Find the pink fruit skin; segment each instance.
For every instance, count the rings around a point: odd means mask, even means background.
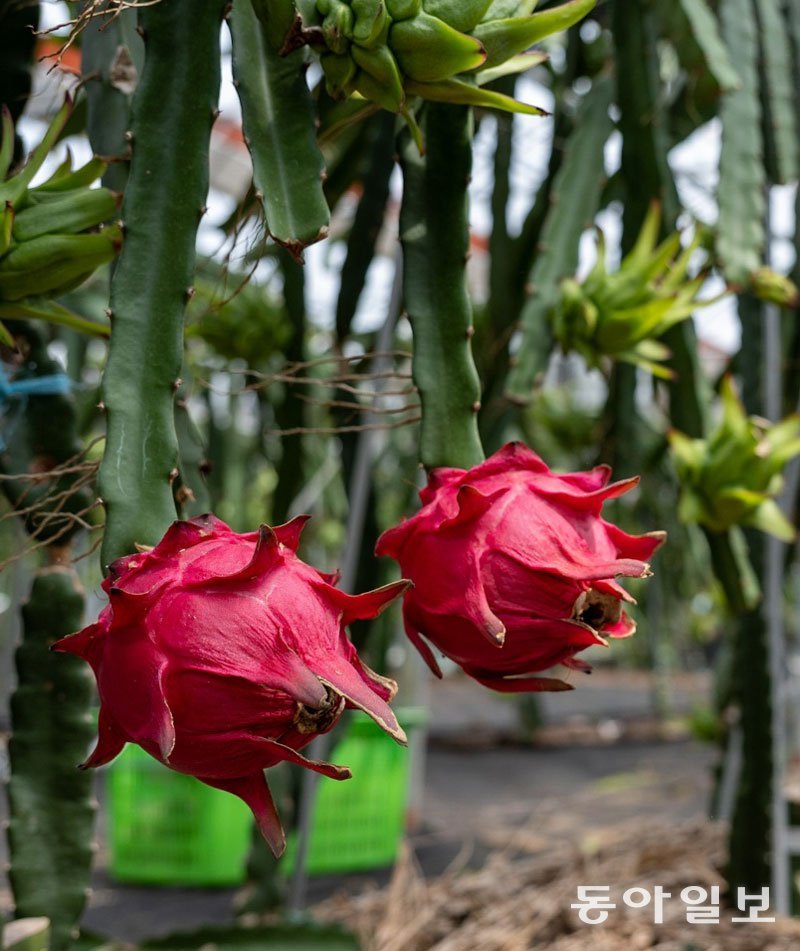
[[[75,654],[87,660],[95,673],[101,703],[97,745],[83,767],[98,767],[112,760],[128,741],[137,743],[162,763],[241,797],[253,811],[261,831],[277,856],[285,849],[285,838],[262,770],[286,759],[336,779],[350,778],[346,768],[306,759],[299,751],[334,726],[346,707],[362,709],[401,744],[406,738],[388,704],[396,689],[395,683],[374,673],[361,662],[344,629],[354,619],[373,618],[408,587],[406,580],[354,597],[335,588],[335,577],[321,574],[295,555],[306,515],[273,529],[265,525],[256,532],[239,535],[212,515],[174,523],[154,549],[115,561],[102,585],[110,600],[97,622],[53,645],[54,650]]]
[[[428,641],[482,684],[503,692],[571,689],[571,685],[557,678],[532,676],[559,664],[584,671],[591,668],[573,655],[594,644],[607,645],[606,637],[627,637],[636,627],[621,605],[634,600],[615,580],[617,576],[646,577],[650,572],[647,561],[666,536],[661,531],[633,537],[601,518],[603,501],[621,495],[639,483],[637,478],[609,484],[610,470],[604,465],[590,471],[560,475],[552,472],[539,456],[520,443],[510,443],[471,470],[439,468],[431,472],[427,486],[419,492],[423,506],[414,516],[385,532],[377,542],[376,553],[394,558],[413,585],[405,597],[403,609],[406,632],[435,674],[442,676]]]

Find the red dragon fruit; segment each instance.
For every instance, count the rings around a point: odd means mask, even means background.
[[[616,580],[617,576],[645,577],[651,573],[647,561],[664,539],[663,531],[632,537],[600,517],[605,500],[620,496],[638,483],[636,478],[609,484],[610,470],[604,465],[590,471],[560,475],[551,471],[538,455],[520,443],[511,443],[471,470],[440,468],[431,472],[427,486],[419,493],[424,506],[413,517],[382,534],[375,553],[393,557],[413,584],[402,606],[407,634],[435,674],[442,675],[428,641],[482,684],[502,692],[516,692],[572,689],[566,681],[534,675],[558,665],[585,671],[592,669],[574,654],[594,644],[607,645],[606,636],[618,638],[632,635],[636,626],[622,606],[634,600]]]
[[[307,759],[299,752],[318,735],[330,731],[346,707],[363,709],[389,734],[404,744],[404,734],[388,704],[397,686],[363,665],[344,630],[352,620],[373,618],[410,584],[406,580],[353,597],[335,588],[335,578],[318,572],[295,555],[305,515],[274,529],[264,525],[256,533],[238,534],[211,515],[174,523],[154,549],[117,560],[103,584],[110,601],[97,622],[55,644],[53,649],[79,655],[93,666],[101,702],[98,743],[83,767],[98,767],[112,760],[127,742],[135,742],[166,765],[240,797],[252,808],[262,834],[278,856],[286,841],[262,770],[285,760],[340,780],[351,776],[346,768]]]

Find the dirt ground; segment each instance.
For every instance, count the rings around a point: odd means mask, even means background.
[[[530,738],[523,735],[516,705],[460,677],[448,678],[431,693],[430,728],[422,781],[412,800],[416,820],[397,868],[356,875],[323,876],[311,879],[307,904],[316,915],[357,927],[366,951],[584,951],[624,951],[656,947],[660,951],[756,951],[800,948],[800,932],[783,933],[783,925],[724,925],[736,911],[726,907],[723,887],[721,925],[688,925],[668,916],[663,926],[655,926],[645,910],[618,907],[601,926],[584,925],[570,906],[582,884],[607,884],[618,899],[626,888],[661,886],[677,895],[683,887],[724,885],[719,873],[724,856],[725,831],[708,816],[715,748],[689,738],[686,715],[705,698],[708,684],[703,676],[682,676],[673,683],[673,718],[666,723],[652,717],[651,682],[646,674],[602,672],[581,679],[575,692],[543,698],[544,725]],[[236,889],[151,888],[122,885],[108,878],[102,809],[98,829],[98,856],[84,926],[127,943],[176,931],[233,922]],[[3,908],[10,910],[12,898],[6,886],[0,893]],[[98,776],[98,796],[103,801],[102,775]]]

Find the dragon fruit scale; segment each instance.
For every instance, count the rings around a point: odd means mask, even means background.
[[[285,849],[284,835],[263,770],[285,760],[339,780],[351,776],[347,768],[307,759],[299,752],[317,736],[332,729],[346,707],[363,709],[392,737],[405,744],[405,736],[388,704],[397,689],[394,682],[375,673],[362,663],[344,629],[351,620],[373,618],[410,585],[404,580],[354,597],[335,588],[335,577],[322,574],[296,557],[296,550],[306,515],[275,528],[264,525],[256,532],[239,534],[211,515],[174,523],[155,548],[117,560],[102,585],[110,600],[97,622],[54,644],[53,649],[78,655],[92,665],[101,701],[97,745],[83,767],[98,767],[112,760],[128,741],[137,743],[163,764],[241,797],[252,809],[261,832],[277,856]]]
[[[607,638],[628,637],[636,627],[622,606],[635,599],[616,581],[617,576],[645,577],[650,574],[648,559],[664,539],[663,531],[633,537],[600,517],[603,503],[630,490],[639,480],[635,478],[609,484],[609,467],[563,475],[553,473],[538,455],[520,443],[510,443],[472,470],[435,468],[420,495],[423,506],[414,516],[382,534],[375,553],[393,557],[413,584],[402,607],[407,634],[435,674],[442,675],[428,641],[480,683],[504,693],[572,689],[566,681],[536,675],[557,665],[587,671],[592,668],[574,655],[593,644],[607,645]]]

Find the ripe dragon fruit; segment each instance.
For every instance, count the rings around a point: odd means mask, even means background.
[[[110,600],[97,622],[53,645],[54,650],[76,654],[89,662],[96,676],[101,703],[97,746],[83,766],[98,767],[112,760],[127,742],[135,742],[167,766],[239,796],[251,807],[261,832],[277,856],[283,851],[286,840],[262,770],[285,759],[335,779],[350,778],[346,768],[307,759],[298,751],[334,726],[346,707],[362,709],[401,744],[406,738],[388,704],[397,689],[394,682],[373,672],[360,660],[344,629],[350,621],[375,617],[410,584],[405,580],[354,597],[336,589],[334,576],[321,574],[295,555],[305,515],[273,529],[263,524],[257,532],[238,534],[211,515],[174,523],[154,549],[113,562],[103,586]]]
[[[564,680],[534,675],[559,664],[577,670],[590,670],[589,665],[573,656],[586,647],[633,634],[636,626],[621,605],[634,599],[614,578],[618,576],[645,577],[651,573],[647,560],[664,539],[663,531],[633,537],[601,518],[603,501],[622,495],[639,482],[635,478],[609,484],[609,467],[563,475],[553,473],[538,455],[520,443],[511,443],[471,470],[444,468],[432,470],[427,487],[420,492],[423,508],[412,518],[385,532],[378,541],[375,553],[393,557],[414,586],[405,597],[403,612],[407,634],[435,674],[442,675],[427,639],[477,681],[500,692],[516,692],[572,689]]]

